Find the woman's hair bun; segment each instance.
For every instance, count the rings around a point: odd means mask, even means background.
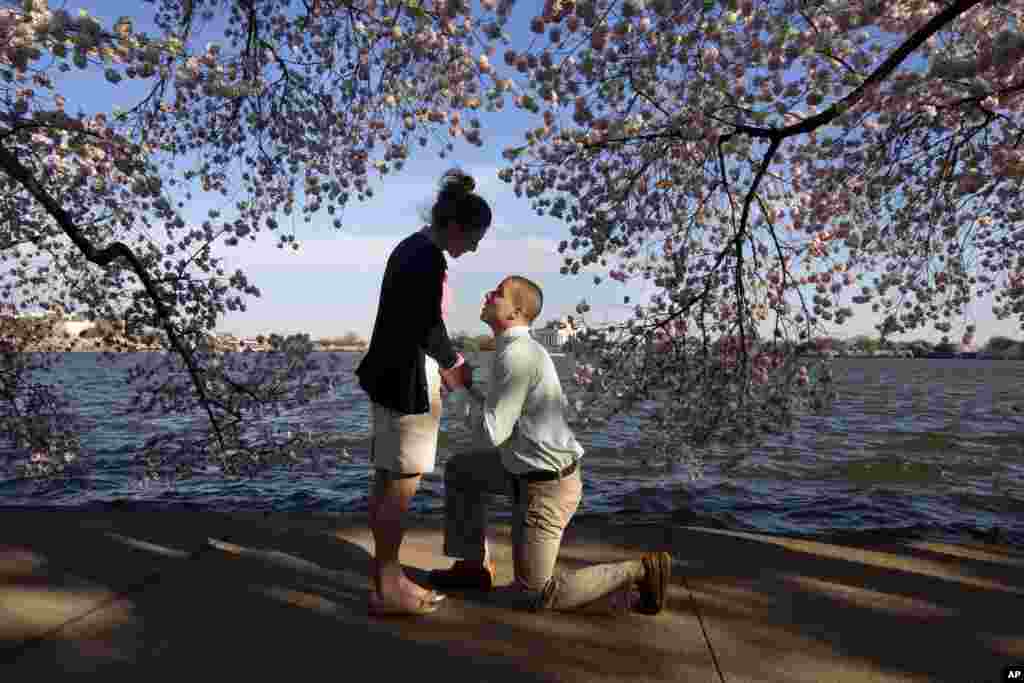
[[[473,177],[457,168],[452,168],[444,173],[440,182],[440,190],[430,213],[430,223],[438,229],[446,229],[449,223],[453,221],[466,227],[470,227],[482,233],[491,225],[492,213],[487,201],[475,193],[476,184]]]
[[[454,192],[456,196],[460,195],[467,196],[473,193],[475,189],[475,181],[472,176],[463,172],[458,169],[451,169],[442,176],[441,187],[442,193],[449,192]]]

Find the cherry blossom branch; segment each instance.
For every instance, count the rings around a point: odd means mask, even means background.
[[[827,124],[845,112],[862,99],[869,88],[885,80],[908,57],[932,36],[940,31],[958,17],[976,6],[982,4],[986,0],[958,0],[937,14],[898,47],[856,88],[847,95],[821,112],[804,120],[797,124],[780,128],[765,128],[734,124],[736,130],[754,137],[770,139],[782,139],[811,132]]]
[[[223,438],[211,407],[201,372],[173,326],[172,313],[165,305],[162,294],[143,263],[130,247],[118,241],[101,250],[97,249],[80,231],[70,216],[63,208],[7,148],[0,146],[0,167],[27,190],[47,211],[87,260],[103,268],[118,259],[125,259],[142,283],[155,309],[171,344],[186,364],[190,375],[219,440],[223,444]]]

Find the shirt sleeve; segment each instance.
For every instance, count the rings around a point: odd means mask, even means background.
[[[444,323],[439,314],[436,321],[428,330],[422,345],[424,352],[436,360],[441,368],[451,369],[459,365],[462,358],[455,350],[449,337]]]
[[[534,369],[528,355],[513,349],[507,349],[495,363],[486,402],[482,411],[482,430],[492,446],[499,447],[509,439],[521,414],[530,388],[534,379]]]

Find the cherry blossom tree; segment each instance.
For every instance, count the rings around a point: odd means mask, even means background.
[[[302,337],[272,339],[272,352],[254,360],[216,356],[207,335],[223,312],[244,307],[243,296],[260,294],[240,270],[228,276],[210,250],[216,239],[235,242],[243,233],[241,220],[187,227],[181,212],[190,195],[179,187],[191,178],[189,170],[181,171],[183,150],[176,148],[160,114],[174,114],[179,83],[189,80],[174,66],[185,57],[184,43],[174,30],[157,39],[133,32],[131,18],[123,18],[107,29],[85,12],[76,18],[38,1],[0,12],[0,67],[4,107],[0,133],[0,181],[4,186],[4,260],[14,265],[0,277],[5,296],[16,294],[22,308],[37,306],[110,319],[129,315],[160,330],[171,355],[154,357],[131,372],[140,392],[139,411],[205,412],[206,428],[194,432],[187,449],[167,449],[163,439],[148,444],[140,457],[150,471],[190,469],[195,457],[214,459],[226,473],[246,472],[294,457],[296,448],[319,440],[305,431],[282,443],[251,428],[267,404],[274,410],[302,405],[324,390],[325,379],[308,363],[309,340]],[[15,445],[32,449],[30,462],[40,471],[57,470],[67,451],[57,395],[28,380],[24,361],[8,359],[20,372],[6,374],[15,404],[4,426]],[[69,115],[54,74],[100,69],[110,84],[133,78],[148,79],[152,87],[133,111]],[[11,335],[7,356],[32,347],[26,335]],[[178,31],[189,32],[191,17],[182,16]],[[45,359],[30,369],[39,371],[53,365]],[[189,121],[177,120],[174,125],[188,129]],[[202,177],[208,189],[212,176]]]
[[[216,250],[267,238],[298,252],[294,223],[326,219],[340,229],[346,204],[374,196],[374,177],[399,171],[417,147],[450,155],[458,144],[482,145],[485,117],[510,103],[536,117],[500,175],[541,212],[567,222],[565,274],[597,266],[618,282],[643,282],[657,291],[625,324],[592,334],[581,379],[593,389],[588,415],[635,407],[653,411],[665,449],[785,428],[804,407],[825,406],[831,393],[827,366],[798,357],[796,346],[852,319],[855,305],[872,305],[883,337],[930,325],[947,334],[966,303],[993,294],[1000,317],[1024,313],[1024,233],[1018,196],[1024,172],[1021,113],[1024,0],[801,2],[794,0],[549,0],[532,8],[503,0],[210,0],[151,0],[109,26],[31,0],[0,14],[0,247],[11,267],[0,286],[30,302],[103,317],[131,316],[159,330],[170,352],[133,372],[144,408],[199,412],[207,422],[201,444],[186,448],[234,473],[255,470],[295,449],[251,436],[265,404],[300,405],[321,389],[308,362],[309,339],[277,339],[277,352],[249,360],[215,354],[207,338],[220,316],[260,293],[243,272],[225,273]],[[99,73],[111,84],[141,86],[145,92],[131,108],[71,115],[55,74]],[[185,457],[155,443],[145,457],[158,470]],[[188,212],[198,198],[219,198],[219,207],[197,219]],[[509,41],[518,20],[535,35],[531,43]]]
[[[870,304],[883,337],[927,326],[947,334],[967,303],[992,293],[997,317],[1024,315],[1024,216],[1019,199],[1024,171],[1024,36],[1019,31],[1024,2],[803,2],[792,1],[549,0],[530,25],[538,40],[529,50],[507,49],[502,61],[519,72],[517,106],[538,113],[540,126],[526,132],[525,146],[508,148],[502,176],[540,212],[563,219],[569,226],[564,273],[597,263],[616,279],[652,283],[658,292],[618,329],[595,335],[591,351],[598,367],[589,369],[595,402],[630,407],[655,396],[661,445],[668,449],[784,428],[801,407],[826,405],[831,392],[827,365],[813,366],[795,354],[796,343],[826,333],[854,317],[853,304]],[[968,327],[962,343],[970,346],[975,329]]]

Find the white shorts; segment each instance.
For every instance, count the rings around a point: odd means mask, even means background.
[[[375,468],[387,470],[396,473],[411,474],[432,472],[435,468],[438,437],[442,413],[441,382],[438,363],[429,356],[425,356],[425,372],[427,377],[430,412],[421,414],[404,414],[376,403],[372,403],[372,421],[373,435],[371,458]]]

